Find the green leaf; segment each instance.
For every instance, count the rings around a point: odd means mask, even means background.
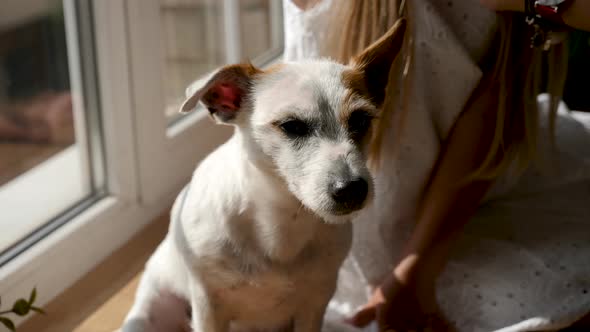
[[[27,301],[23,299],[18,299],[14,304],[12,310],[12,312],[20,316],[24,316],[28,314],[30,310],[30,306],[28,302]]]
[[[0,323],[1,323],[10,330],[13,331],[15,331],[15,326],[13,322],[9,319],[4,317],[0,317]]]
[[[46,314],[45,311],[40,308],[31,306],[30,308],[31,310],[40,314]]]
[[[34,302],[36,298],[37,294],[36,287],[34,287],[30,295],[28,303],[30,304],[28,305],[32,305]]]

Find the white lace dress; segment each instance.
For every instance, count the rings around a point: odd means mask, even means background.
[[[484,201],[476,216],[469,222],[449,263],[438,281],[437,296],[443,309],[461,331],[528,331],[551,330],[565,327],[590,311],[590,116],[574,112],[569,113],[562,104],[557,129],[557,154],[554,161],[555,168],[551,173],[540,174],[532,170],[521,177],[499,182]],[[400,155],[394,159],[387,149],[394,137],[392,132],[386,139],[383,152],[384,164],[376,178],[376,200],[356,222],[353,249],[341,272],[338,291],[327,315],[325,331],[355,331],[339,324],[342,314],[349,314],[367,299],[370,285],[376,284],[392,269],[398,253],[411,230],[416,201],[435,162],[443,140],[481,77],[476,61],[486,52],[496,24],[495,14],[480,7],[478,1],[464,0],[413,0],[415,11],[409,19],[415,22],[415,66],[411,74],[415,86]],[[285,59],[290,60],[320,56],[319,46],[323,42],[327,11],[339,0],[324,0],[305,13],[288,0],[284,0],[285,28]],[[547,104],[546,97],[542,96],[539,101],[544,108]],[[541,141],[542,150],[548,146]]]

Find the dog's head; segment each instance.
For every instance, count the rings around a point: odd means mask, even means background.
[[[399,20],[389,32],[353,59],[348,66],[325,60],[281,64],[264,71],[247,64],[226,66],[213,73],[202,87],[189,92],[181,111],[186,112],[194,110],[200,100],[218,123],[235,125],[244,141],[249,156],[259,164],[274,168],[285,181],[290,191],[307,207],[328,221],[338,221],[363,207],[372,195],[373,182],[366,163],[366,152],[371,133],[372,122],[384,100],[391,65],[401,48],[406,21]]]

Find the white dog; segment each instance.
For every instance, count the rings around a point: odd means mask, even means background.
[[[194,173],[191,181],[178,197],[172,210],[169,233],[149,260],[137,291],[136,300],[123,325],[123,332],[158,332],[191,330],[197,332],[272,331],[320,332],[327,304],[335,291],[339,268],[349,250],[351,239],[351,218],[371,199],[373,183],[366,164],[365,150],[371,131],[371,123],[383,101],[390,67],[401,46],[406,23],[400,19],[389,32],[346,66],[328,60],[282,64],[264,72],[250,65],[236,65],[224,67],[215,72],[204,86],[191,92],[182,107],[182,112],[190,112],[202,101],[217,122],[236,126],[233,137],[204,160]]]

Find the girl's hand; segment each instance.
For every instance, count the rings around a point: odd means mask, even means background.
[[[404,285],[392,274],[381,286],[376,289],[367,304],[348,320],[349,323],[357,327],[364,327],[373,321],[377,322],[380,332],[388,332],[392,331],[399,332],[415,331],[434,332],[443,332],[452,331],[451,327],[439,313],[436,307],[434,298],[434,287],[429,286],[421,287],[416,284]]]

